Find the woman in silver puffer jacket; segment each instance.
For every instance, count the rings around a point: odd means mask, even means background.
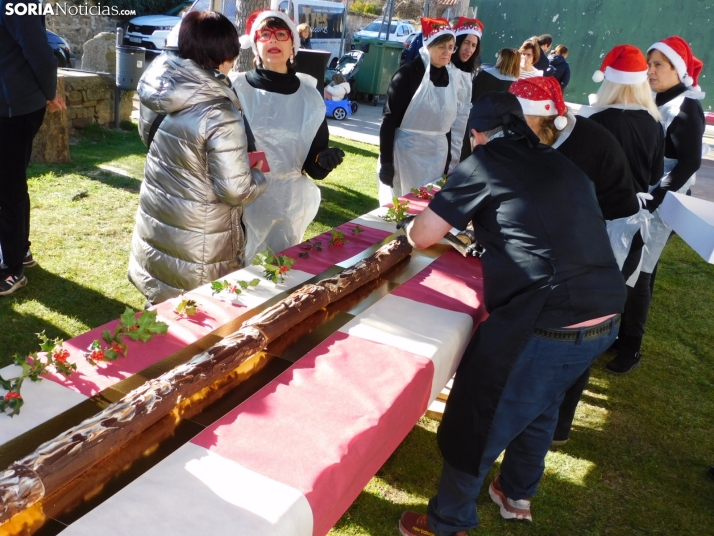
[[[128,277],[152,304],[158,303],[221,277],[244,266],[245,242],[242,221],[243,207],[261,194],[265,188],[265,179],[259,169],[249,167],[246,135],[239,111],[241,105],[226,76],[239,52],[238,36],[234,26],[224,16],[214,12],[191,12],[184,17],[179,33],[178,54],[166,52],[154,60],[139,82],[138,90],[141,101],[140,134],[145,143],[149,144],[149,132],[158,114],[166,114],[151,142],[147,157],[132,243]]]

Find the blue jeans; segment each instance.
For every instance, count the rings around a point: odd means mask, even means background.
[[[617,336],[618,327],[610,333],[590,340],[566,342],[531,336],[515,363],[510,374],[499,402],[481,460],[478,477],[461,471],[444,462],[437,495],[430,500],[428,508],[428,523],[436,536],[449,536],[456,532],[478,527],[476,501],[485,477],[498,456],[505,450],[500,479],[501,488],[509,499],[518,500],[532,497],[536,492],[545,467],[545,457],[550,447],[557,422],[559,408],[567,390],[580,377],[596,358],[612,344]]]

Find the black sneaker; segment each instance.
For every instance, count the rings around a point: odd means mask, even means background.
[[[604,369],[609,372],[616,375],[623,375],[628,373],[640,365],[641,357],[640,352],[631,353],[630,351],[626,353],[619,353],[616,358],[608,363]]]
[[[28,281],[26,277],[22,274],[18,275],[10,275],[6,275],[4,280],[0,281],[0,296],[4,296],[9,295],[13,293],[18,289],[26,285]]]
[[[23,269],[33,267],[37,265],[38,261],[33,258],[32,251],[28,250],[24,258],[23,263]]]

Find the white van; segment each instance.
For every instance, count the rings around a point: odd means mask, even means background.
[[[345,5],[341,3],[323,0],[273,0],[271,7],[287,13],[296,24],[307,23],[312,29],[311,45],[313,49],[329,51],[332,57],[339,58],[343,52],[346,21],[345,20]]]

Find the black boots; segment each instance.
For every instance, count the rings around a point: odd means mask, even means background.
[[[640,350],[642,339],[641,337],[633,337],[627,336],[621,333],[618,339],[618,349],[616,358],[607,364],[605,368],[609,372],[616,375],[623,375],[628,373],[638,366],[639,366],[641,358]]]

